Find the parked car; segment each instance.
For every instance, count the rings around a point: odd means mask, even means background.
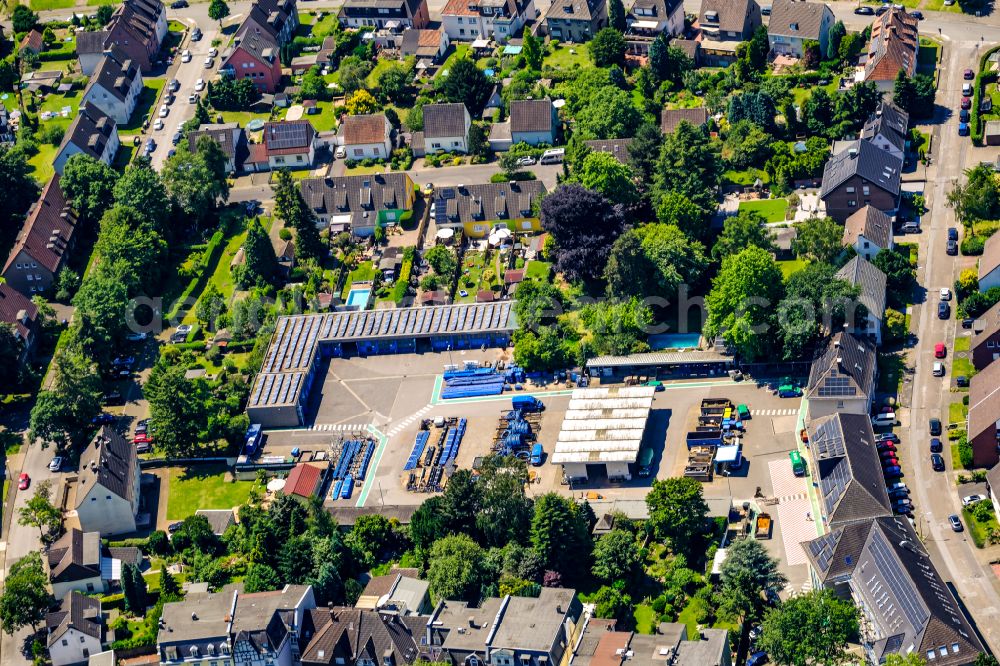
[[[214,59],[211,57],[206,57],[204,61],[204,66],[207,70],[208,69],[212,68],[214,65]]]
[[[536,162],[535,158],[529,156],[525,156],[518,159],[516,163],[519,166],[530,166],[535,164]]]
[[[946,244],[946,253],[951,256],[957,256],[958,252],[958,242],[954,240],[948,240]]]
[[[160,118],[164,118],[168,116],[169,112],[169,108],[166,104],[162,104],[159,110],[158,114]]]
[[[970,132],[970,128],[969,124],[964,122],[960,122],[958,126],[958,136],[969,136]],[[949,243],[953,243],[953,241],[949,241]]]
[[[135,363],[135,356],[119,356],[112,360],[112,365],[117,366],[129,366]]]
[[[986,499],[983,495],[974,494],[962,498],[962,502],[963,506],[968,506],[970,505]]]
[[[190,5],[187,0],[176,0],[169,6],[173,9],[181,9],[186,8]]]
[[[196,103],[198,99],[198,95],[194,93],[193,93],[189,95],[188,100],[188,104],[192,104]]]
[[[917,234],[921,233],[921,229],[919,220],[910,220],[905,222],[904,222],[900,229],[901,233],[906,234]]]
[[[971,115],[969,110],[965,109],[961,109],[959,113],[959,121],[965,123],[969,123],[971,119]]]
[[[800,397],[802,393],[801,389],[794,385],[789,384],[780,386],[779,385],[777,393],[779,397],[784,398]]]
[[[201,29],[197,27],[195,27],[191,34],[191,41],[199,41],[203,36]]]
[[[939,302],[938,309],[938,319],[946,320],[950,318],[950,305],[946,302]]]
[[[760,8],[762,16],[769,16],[771,15],[772,7],[769,5],[765,5]]]
[[[153,128],[155,131],[159,131],[163,129],[164,125],[163,121],[161,118],[157,118],[154,122],[153,124]]]
[[[897,478],[902,476],[900,467],[897,466],[893,467],[885,467],[883,470],[883,475],[886,479]]]
[[[944,460],[942,456],[936,452],[931,455],[931,460],[932,470],[942,472],[946,469]]]
[[[894,412],[887,413],[883,413],[875,415],[871,419],[873,426],[880,427],[896,425],[897,421],[896,416]]]
[[[908,488],[905,484],[901,482],[897,482],[889,485],[886,487],[890,490],[897,490],[901,489],[908,492]]]
[[[893,467],[899,466],[899,462],[898,458],[894,457],[883,458],[881,462],[884,468]]]
[[[183,137],[183,133],[179,131],[176,131],[171,140],[173,145],[175,145],[175,146],[181,141]]]
[[[135,448],[137,453],[146,453],[152,450],[151,444],[148,442],[135,442]]]
[[[961,532],[965,529],[958,515],[953,514],[948,516],[948,521],[953,531],[957,532]]]
[[[769,658],[767,653],[763,651],[758,651],[749,656],[746,662],[746,666],[762,666],[769,663]]]
[[[963,109],[971,109],[971,97],[964,97],[961,99],[960,108]]]
[[[970,329],[974,326],[975,320],[974,318],[966,318],[962,320],[962,329]]]
[[[170,341],[175,343],[186,341],[188,335],[192,329],[191,325],[185,324],[181,324],[170,337]]]
[[[186,63],[191,61],[192,55],[189,49],[184,49],[186,50],[182,51],[181,58],[182,63]]]
[[[971,97],[973,94],[973,88],[971,83],[963,83],[962,88],[962,95],[964,96]]]
[[[954,227],[949,227],[947,231],[947,236],[948,240],[958,240],[958,230]]]
[[[881,442],[877,443],[877,447],[880,452],[885,453],[895,454],[896,450],[896,446],[890,442]]]
[[[48,469],[51,471],[56,472],[60,471],[63,463],[63,458],[60,456],[56,456],[49,462]]]
[[[126,335],[126,341],[137,342],[144,341],[148,337],[148,333],[144,332],[134,332]]]
[[[942,424],[940,418],[931,418],[929,421],[929,431],[930,435],[935,436],[940,436],[942,432]]]
[[[888,442],[897,443],[900,441],[898,435],[891,433],[882,433],[877,435],[876,440],[879,442]]]
[[[973,80],[975,77],[974,71],[970,68],[966,68],[963,73],[963,78],[966,80]]]
[[[208,52],[209,56],[214,58],[218,55],[218,51],[216,47],[211,47]]]
[[[167,531],[171,534],[175,533],[183,525],[183,521],[179,521],[171,523],[167,526]]]
[[[939,297],[941,301],[950,301],[952,297],[952,293],[949,287],[942,287],[939,291]]]
[[[946,358],[946,347],[944,343],[936,343],[934,350],[934,354],[935,358]]]
[[[19,477],[18,488],[20,490],[26,490],[29,486],[31,481],[30,477],[26,472],[22,472]]]
[[[180,82],[176,79],[172,79],[168,86],[168,91],[173,92],[177,92],[180,88]]]
[[[955,382],[956,380],[956,386],[961,387],[969,387],[969,381],[968,377],[964,375],[956,376]]]
[[[196,92],[201,92],[205,87],[205,81],[200,78],[196,80],[194,88]]]
[[[92,419],[93,424],[97,425],[112,424],[115,420],[115,416],[107,412],[103,412]]]
[[[874,11],[877,16],[881,16],[886,13],[889,9],[888,5],[884,4],[880,6]]]
[[[943,447],[942,443],[940,439],[935,437],[930,440],[930,452],[935,453],[940,453],[943,451]]]
[[[140,433],[134,437],[134,442],[138,444],[139,443],[146,443],[151,444],[153,440],[152,440],[151,436],[147,433]]]
[[[874,15],[875,11],[873,7],[867,6],[860,6],[854,9],[854,13],[858,15]]]

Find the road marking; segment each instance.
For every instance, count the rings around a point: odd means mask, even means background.
[[[439,374],[435,380],[431,401],[431,405],[460,404],[509,400],[514,395],[527,395],[543,400],[547,397],[558,397],[571,395],[575,389],[567,389],[547,391],[517,391],[516,393],[506,392],[497,395],[452,399],[441,399],[441,391],[443,384],[443,377]],[[699,382],[670,384],[666,383],[661,384],[662,390],[672,390],[734,385],[734,381],[726,379]],[[594,388],[604,388],[607,386],[594,386]]]
[[[373,425],[369,424],[367,430],[378,439],[378,446],[369,465],[361,491],[358,496],[357,507],[363,507],[373,484],[374,478],[384,452],[389,438],[383,434]]]

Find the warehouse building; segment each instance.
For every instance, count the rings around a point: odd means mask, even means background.
[[[334,357],[458,350],[508,345],[515,327],[513,301],[502,301],[491,303],[469,304],[288,316],[279,318],[262,366],[250,394],[247,410],[250,421],[268,427],[293,427],[304,424],[306,403],[315,379],[315,371],[322,359]]]
[[[654,397],[655,387],[633,386],[625,387],[581,388],[573,391],[556,443],[552,464],[562,464],[564,476],[571,482],[586,482],[591,475],[605,472],[609,480],[631,480],[630,464],[636,464]]]

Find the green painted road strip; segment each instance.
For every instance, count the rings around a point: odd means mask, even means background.
[[[379,441],[378,445],[368,469],[364,483],[355,507],[363,507],[367,499],[374,481],[376,471],[389,439],[374,426],[370,424],[367,428],[369,432],[376,436]]]
[[[497,395],[451,399],[441,399],[441,391],[443,387],[443,376],[438,375],[435,381],[430,404],[435,405],[460,404],[509,400],[514,395],[525,395],[543,399],[548,397],[570,396],[575,389],[568,389],[536,392],[528,391],[505,392]],[[733,381],[728,378],[712,381],[668,384],[664,383],[660,384],[664,390],[672,390],[732,385]],[[605,385],[591,387],[594,388],[609,388]]]

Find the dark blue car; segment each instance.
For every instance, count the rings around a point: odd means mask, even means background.
[[[767,653],[763,651],[758,651],[749,656],[746,662],[746,666],[761,666],[770,662]]]
[[[959,124],[958,128],[958,132],[959,136],[968,136],[970,132],[969,124],[964,122]]]

